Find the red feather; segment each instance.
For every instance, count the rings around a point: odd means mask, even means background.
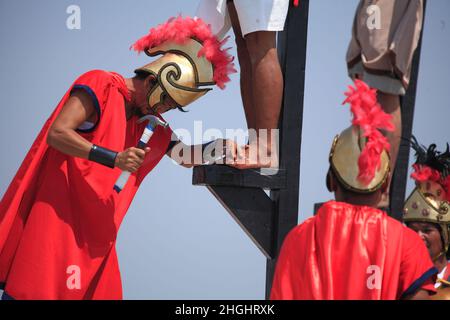
[[[441,180],[441,184],[446,193],[446,195],[445,199],[449,202],[450,202],[450,175],[443,179]]]
[[[217,86],[223,89],[226,82],[230,81],[229,74],[236,72],[233,62],[234,58],[228,53],[228,49],[221,49],[222,45],[226,42],[227,38],[221,42],[212,32],[210,26],[200,19],[194,19],[189,17],[183,18],[179,16],[176,18],[170,18],[166,23],[158,25],[157,27],[150,29],[150,33],[141,38],[131,46],[136,51],[141,52],[157,46],[167,41],[172,41],[178,44],[184,44],[188,39],[193,38],[197,39],[203,44],[203,48],[198,52],[198,56],[203,56],[212,63],[214,70],[214,80]]]
[[[366,144],[358,160],[359,173],[358,176],[359,181],[365,185],[368,185],[374,177],[381,164],[381,155],[384,150],[390,150],[389,140],[378,130],[383,129],[387,131],[393,131],[395,128],[391,121],[391,116],[383,111],[380,105],[377,101],[376,94],[376,89],[370,88],[367,84],[357,78],[354,83],[355,87],[349,85],[348,90],[345,94],[347,97],[342,104],[350,103],[350,109],[353,115],[352,124],[361,128],[364,136],[367,140]]]
[[[441,176],[439,172],[436,170],[424,165],[414,164],[413,167],[414,171],[411,175],[411,179],[412,178],[418,182],[422,182],[429,181],[439,182],[441,180]]]
[[[444,197],[442,198],[450,202],[450,175],[443,179],[440,172],[426,165],[414,164],[413,167],[414,172],[411,174],[411,178],[417,181],[422,183],[428,181],[432,181],[437,183],[441,185],[445,193]]]

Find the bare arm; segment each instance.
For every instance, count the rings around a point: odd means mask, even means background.
[[[72,94],[53,123],[49,130],[47,141],[48,144],[61,152],[71,156],[87,159],[92,146],[92,144],[81,136],[75,130],[96,112],[95,111],[92,100],[86,92],[80,90],[76,90]]]
[[[193,146],[189,146],[185,144],[180,140],[176,142],[172,148],[166,152],[167,157],[168,156],[178,164],[186,168],[190,168],[194,166],[193,165],[192,157],[189,157],[189,160],[186,161],[187,158],[186,153],[188,153],[192,151]]]
[[[76,130],[80,125],[95,114],[95,110],[90,96],[85,92],[81,90],[75,90],[72,94],[53,123],[49,130],[47,141],[48,145],[67,155],[88,159],[92,148],[93,144],[77,133]],[[136,148],[129,148],[121,152],[117,152],[114,165],[123,170],[134,172],[139,168],[142,163],[146,153],[150,151],[150,147],[143,150]]]
[[[191,168],[195,166],[206,164],[213,164],[213,163],[209,163],[211,159],[205,159],[203,155],[205,148],[208,148],[206,154],[210,154],[209,150],[215,149],[219,156],[223,153],[228,157],[214,163],[225,164],[232,164],[236,159],[237,153],[239,149],[238,145],[233,141],[229,140],[218,139],[212,142],[214,145],[205,144],[191,145],[185,145],[182,141],[178,141],[166,154],[168,156],[178,164],[186,168]],[[209,158],[216,158],[215,153],[214,156]]]

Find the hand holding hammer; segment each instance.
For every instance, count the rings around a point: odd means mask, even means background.
[[[148,123],[144,130],[144,131],[136,147],[143,150],[146,148],[148,142],[152,136],[157,126],[161,126],[165,128],[169,125],[159,118],[155,116],[151,115],[146,115],[138,120],[138,124],[148,120]],[[119,177],[114,186],[114,190],[118,193],[123,189],[127,182],[129,178],[131,173],[127,171],[123,171]]]

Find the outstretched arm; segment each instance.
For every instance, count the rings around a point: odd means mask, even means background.
[[[241,148],[232,140],[217,139],[215,140],[204,144],[194,145],[187,145],[179,140],[173,143],[173,146],[168,150],[166,154],[177,163],[182,166],[188,168],[195,166],[207,164],[225,164],[233,166],[239,156]]]

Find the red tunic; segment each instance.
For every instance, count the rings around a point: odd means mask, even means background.
[[[65,103],[74,87],[82,88],[90,94],[99,115],[99,121],[93,129],[79,134],[93,143],[115,151],[120,151],[136,145],[146,124],[137,125],[135,117],[127,121],[125,111],[125,100],[130,98],[123,78],[116,73],[94,70],[81,76],[65,95],[40,132],[0,203],[0,281],[8,294],[15,299],[122,299],[121,281],[115,247],[116,239],[119,227],[141,182],[163,157],[171,139],[171,130],[158,127],[148,145],[152,149],[147,155],[141,168],[131,176],[129,181],[120,194],[113,191],[114,184],[121,172],[118,168],[112,169],[87,160],[66,155],[47,145],[46,140],[49,128]]]
[[[300,299],[398,299],[413,293],[421,287],[434,292],[432,277],[437,273],[429,256],[427,249],[418,235],[381,211],[370,207],[355,206],[340,202],[330,201],[323,205],[316,216],[310,218],[290,232],[284,242],[278,260],[271,293],[271,299]]]

